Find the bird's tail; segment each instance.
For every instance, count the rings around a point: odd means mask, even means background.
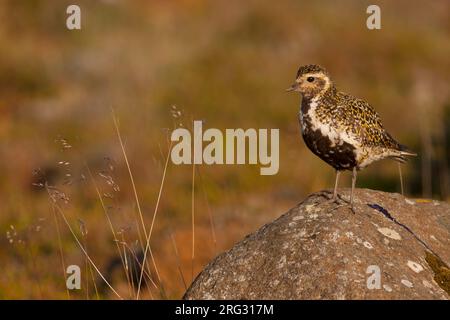
[[[392,158],[397,161],[403,163],[407,162],[408,161],[408,157],[413,157],[417,156],[417,153],[416,153],[411,150],[406,146],[401,144],[399,144],[399,146],[396,151],[394,155],[392,155]]]

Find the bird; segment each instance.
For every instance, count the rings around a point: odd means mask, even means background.
[[[354,213],[354,191],[358,172],[373,163],[383,159],[390,158],[402,163],[406,162],[408,158],[418,155],[397,141],[384,129],[380,116],[370,104],[363,100],[338,90],[326,69],[318,65],[312,64],[301,66],[298,70],[295,81],[286,91],[298,92],[302,95],[299,114],[299,119],[302,137],[307,147],[317,156],[336,170],[335,185],[331,201],[338,202],[338,196],[337,192],[340,174],[344,171],[352,171],[352,182],[350,200],[350,208]]]

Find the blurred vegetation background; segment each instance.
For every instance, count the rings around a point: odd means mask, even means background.
[[[280,128],[280,170],[276,176],[260,176],[258,166],[196,166],[193,194],[192,166],[174,166],[169,161],[151,240],[153,259],[149,259],[149,273],[141,298],[180,298],[192,278],[217,254],[229,248],[246,234],[277,217],[312,192],[332,187],[335,172],[307,149],[300,137],[297,115],[300,97],[283,92],[291,84],[300,65],[315,63],[327,68],[340,89],[369,101],[380,114],[387,129],[400,141],[419,153],[419,157],[403,167],[407,195],[449,200],[450,98],[450,3],[446,1],[280,1],[134,0],[75,1],[82,8],[82,30],[68,31],[65,25],[67,6],[74,1],[29,0],[5,0],[0,2],[0,231],[0,298],[89,299],[118,297],[103,285],[63,220],[63,214],[92,260],[123,298],[134,298],[136,294],[120,263],[130,251],[138,256],[143,240],[137,203],[115,128],[111,109],[115,112],[136,188],[147,232],[150,228],[161,184],[168,148],[168,135],[175,124],[190,127],[193,119],[204,120],[204,128]],[[360,173],[358,186],[396,192],[400,191],[397,164],[383,160]],[[65,268],[73,263],[82,268],[82,289],[68,293],[65,288]],[[366,9],[372,3],[381,7],[382,30],[366,29]],[[195,201],[195,254],[192,260],[192,197]],[[350,185],[348,178],[340,183],[342,187]]]

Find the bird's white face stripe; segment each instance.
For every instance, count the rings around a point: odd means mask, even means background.
[[[330,78],[323,73],[308,73],[301,76],[301,78],[303,78],[314,77],[323,79],[325,82],[325,84],[324,88],[320,91],[319,95],[321,95],[327,91],[330,88],[331,84]],[[300,77],[297,80],[296,78],[296,82],[299,83],[301,82]]]
[[[301,77],[306,78],[311,77],[315,77],[324,79],[328,79],[328,78],[324,73],[320,73],[317,72],[313,73],[308,73],[301,75]]]

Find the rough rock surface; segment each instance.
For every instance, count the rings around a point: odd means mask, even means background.
[[[408,199],[400,195],[364,189],[356,189],[355,214],[351,212],[346,203],[336,204],[327,201],[330,192],[315,193],[274,221],[266,225],[237,244],[230,250],[216,257],[199,275],[185,294],[184,299],[449,299],[450,287],[450,205],[444,202]],[[339,190],[343,199],[349,199],[349,190]],[[377,269],[380,275],[377,279]]]

